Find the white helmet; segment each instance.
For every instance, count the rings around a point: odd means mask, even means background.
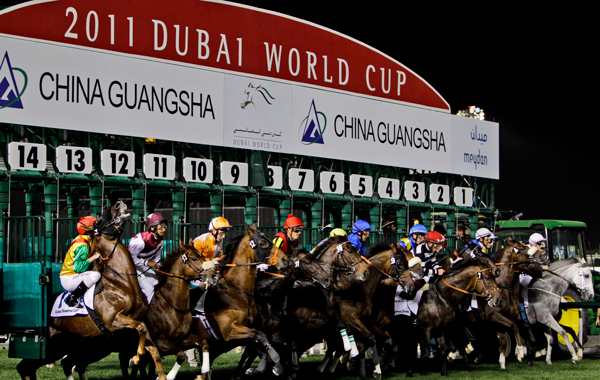
[[[534,233],[530,236],[529,241],[529,243],[530,245],[537,244],[542,246],[546,245],[543,243],[546,241],[546,237],[545,239],[544,236],[539,233]]]
[[[495,239],[497,238],[489,229],[485,228],[481,228],[476,231],[476,240],[487,237],[487,238],[491,239]]]

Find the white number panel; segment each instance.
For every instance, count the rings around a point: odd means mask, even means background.
[[[462,187],[454,187],[454,202],[456,206],[469,207],[473,206],[474,195],[474,191],[472,188]]]
[[[398,179],[380,178],[378,180],[378,193],[381,199],[387,199],[397,199],[396,200],[400,198],[400,182]]]
[[[46,171],[46,146],[42,144],[19,142],[12,142],[8,144],[8,160],[11,170],[23,170]]]
[[[92,171],[92,149],[86,147],[64,146],[58,146],[56,149],[56,165],[60,173],[69,173],[90,174]]]
[[[372,197],[373,193],[373,178],[370,176],[356,175],[352,174],[354,175],[350,175],[350,188],[351,194],[355,196]]]
[[[431,203],[440,204],[446,204],[446,205],[450,204],[450,188],[448,185],[434,184],[430,184],[430,199]]]
[[[248,186],[248,164],[244,163],[223,161],[220,165],[221,173],[221,180],[224,185]]]
[[[304,191],[313,192],[315,187],[314,171],[309,169],[295,169],[290,169],[288,174],[289,178],[288,178],[290,190],[295,191]]]
[[[320,188],[323,193],[334,194],[344,194],[345,189],[344,182],[344,174],[339,172],[320,172]]]
[[[421,202],[425,202],[427,195],[425,183],[421,182],[413,181],[404,181],[404,195],[406,200],[408,201]]]
[[[104,175],[113,176],[118,176],[133,177],[135,173],[135,153],[130,151],[108,150],[103,150],[101,153],[101,169]]]
[[[186,157],[183,161],[183,175],[185,180],[189,182],[206,183],[212,183],[214,178],[213,161],[208,159],[201,159]]]
[[[144,174],[147,179],[175,180],[175,156],[167,155],[153,154],[149,154],[144,154],[143,161],[143,170]]]
[[[274,166],[268,165],[267,168],[268,168],[267,185],[265,188],[279,189],[283,189],[283,168],[279,166]]]

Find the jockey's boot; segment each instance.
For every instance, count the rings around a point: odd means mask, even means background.
[[[78,301],[80,297],[82,297],[88,289],[87,285],[83,282],[81,282],[78,286],[65,300],[65,304],[66,304],[70,307],[74,307],[81,308],[84,306]]]

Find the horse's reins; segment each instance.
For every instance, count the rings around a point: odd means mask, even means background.
[[[488,299],[491,299],[494,295],[490,294],[484,295],[476,293],[469,292],[447,283],[444,278],[445,277],[441,277],[442,282],[447,286],[453,289],[465,294],[472,295]],[[484,268],[477,273],[479,277],[481,273],[485,271],[490,270],[490,268]],[[484,290],[488,291],[487,288],[484,282]]]
[[[407,267],[402,269],[398,274],[399,275],[395,277],[385,272],[379,268],[372,264],[372,262],[365,257],[366,256],[361,255],[361,259],[367,264],[374,268],[375,269],[381,274],[388,279],[391,279],[400,284],[402,285],[406,282],[403,279],[401,282],[400,276],[405,272],[409,270],[409,268]],[[395,262],[393,262],[390,268],[395,267]],[[395,259],[395,257],[392,258]]]

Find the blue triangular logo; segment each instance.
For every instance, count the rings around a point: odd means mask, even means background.
[[[8,54],[8,52],[6,52],[0,64],[0,109],[6,107],[23,109],[23,107],[17,85],[14,76],[13,71]]]
[[[301,141],[304,143],[309,144],[316,143],[320,144],[324,144],[323,135],[325,125],[321,126],[318,114],[325,116],[321,113],[318,113],[316,109],[315,103],[313,98],[307,117],[303,121],[304,128]]]

